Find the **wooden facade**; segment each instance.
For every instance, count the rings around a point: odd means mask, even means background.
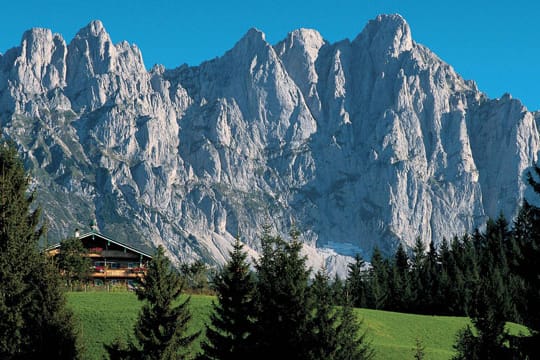
[[[114,240],[96,231],[90,231],[90,232],[77,236],[85,247],[92,262],[92,270],[90,277],[95,285],[120,283],[128,285],[145,275],[147,263],[153,258],[150,254]],[[46,249],[51,256],[57,255],[61,250],[61,244],[60,243]]]

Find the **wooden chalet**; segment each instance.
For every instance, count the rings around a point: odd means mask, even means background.
[[[94,285],[105,285],[121,283],[127,286],[132,284],[145,274],[147,263],[151,260],[152,256],[145,252],[128,245],[112,239],[96,231],[93,230],[80,236],[76,231],[76,237],[80,239],[83,245],[88,250],[88,255],[92,261],[92,271],[89,276]],[[46,251],[52,256],[59,254],[61,250],[61,243],[48,247]]]

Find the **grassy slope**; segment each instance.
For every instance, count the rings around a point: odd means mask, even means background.
[[[449,359],[453,354],[452,346],[457,331],[469,322],[467,318],[435,316],[425,316],[364,309],[357,309],[358,314],[364,318],[364,328],[369,328],[368,335],[376,352],[376,359],[412,359],[417,337],[424,347],[427,359]],[[133,293],[123,292],[112,293],[100,292],[91,292],[87,293],[68,293],[68,301],[81,321],[83,336],[88,359],[102,359],[104,354],[102,344],[111,342],[118,337],[126,339],[131,333],[140,308],[140,304]],[[207,296],[192,296],[191,303],[193,314],[192,327],[194,331],[203,329],[211,308],[213,297]],[[524,328],[517,326],[511,326],[511,332],[517,333]],[[193,350],[200,350],[197,343]]]
[[[364,324],[369,328],[368,337],[370,337],[378,359],[413,359],[417,338],[425,348],[424,353],[428,359],[449,359],[453,353],[452,346],[455,340],[455,333],[468,324],[468,319],[459,317],[427,316],[363,309],[358,309],[359,314],[364,317]]]
[[[141,304],[133,293],[127,292],[116,292],[112,293],[102,292],[74,292],[68,294],[68,302],[79,319],[86,353],[88,359],[102,359],[105,353],[102,344],[108,344],[117,338],[127,339],[130,335],[133,339],[133,328],[140,310]],[[211,310],[212,296],[193,296],[191,302],[193,316],[192,325],[194,331],[204,329],[204,323],[208,317]],[[200,349],[199,343],[194,347],[195,352]]]

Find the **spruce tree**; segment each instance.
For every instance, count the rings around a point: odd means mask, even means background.
[[[248,359],[254,356],[253,349],[254,313],[254,307],[255,285],[253,277],[246,259],[247,255],[243,250],[243,244],[237,239],[233,246],[229,261],[215,279],[214,284],[218,302],[213,304],[213,312],[210,317],[211,322],[206,331],[206,342],[201,345],[204,352],[203,359],[220,359],[224,360],[231,359]]]
[[[311,360],[344,360],[354,359],[362,360],[371,358],[373,354],[371,347],[366,338],[366,333],[360,333],[362,323],[356,316],[350,302],[346,298],[344,307],[338,308],[333,306],[330,301],[332,293],[328,283],[328,276],[324,268],[316,273],[311,289],[314,303],[314,315],[310,322],[310,329],[311,329],[308,353]]]
[[[336,330],[336,335],[338,350],[334,359],[337,360],[349,360],[353,359],[358,360],[368,360],[373,358],[374,352],[367,338],[367,331],[362,332],[363,321],[358,318],[353,308],[348,303],[340,309],[340,322]]]
[[[332,300],[334,305],[343,305],[344,303],[344,299],[347,295],[347,292],[346,285],[342,279],[341,281],[341,279],[337,273],[336,273],[333,280],[331,284],[332,296]]]
[[[383,259],[379,249],[375,247],[372,257],[372,266],[369,273],[370,277],[369,296],[371,307],[377,309],[386,309],[389,293],[389,267],[387,261]]]
[[[262,246],[262,254],[256,264],[257,276],[257,324],[254,339],[257,353],[271,359],[307,359],[308,347],[306,342],[309,338],[309,320],[313,309],[308,290],[308,280],[310,271],[306,267],[306,258],[300,254],[303,245],[298,241],[297,234],[293,234],[291,242],[287,242],[279,236],[272,236],[266,228],[261,240]]]
[[[391,278],[390,294],[391,305],[390,309],[396,311],[400,311],[404,312],[409,310],[412,297],[411,283],[409,269],[408,257],[402,244],[400,242],[394,256],[394,261],[392,265]]]
[[[506,317],[504,311],[504,300],[503,295],[497,292],[504,280],[496,269],[494,274],[490,274],[480,283],[472,309],[471,320],[477,331],[477,335],[473,334],[469,327],[458,334],[458,338],[455,347],[458,353],[454,359],[511,359],[512,357],[509,348],[504,344],[508,339],[508,335],[505,330]]]
[[[66,307],[65,296],[61,289],[59,273],[47,256],[39,248],[39,240],[45,231],[40,225],[40,210],[32,205],[36,194],[28,190],[30,181],[14,147],[4,142],[0,142],[0,358],[5,359],[47,358],[66,359],[76,359],[80,357],[80,344],[72,313]]]
[[[440,266],[441,272],[439,280],[440,280],[440,284],[441,308],[442,314],[453,315],[464,315],[460,311],[461,304],[456,303],[456,291],[462,291],[462,289],[456,290],[457,281],[457,273],[458,271],[450,245],[446,238],[443,238],[439,251]],[[458,285],[462,286],[462,282]]]
[[[360,254],[356,254],[354,262],[350,263],[348,266],[348,273],[346,281],[346,291],[352,305],[356,307],[366,307],[366,286],[365,282],[364,269],[365,262]]]
[[[425,245],[419,236],[415,241],[411,262],[411,273],[412,305],[413,312],[422,312],[425,308],[425,304],[426,292],[430,289],[425,289],[425,281],[424,277],[425,273],[425,261],[426,263]]]
[[[155,360],[180,359],[190,358],[189,345],[199,336],[200,332],[188,334],[188,327],[191,317],[189,306],[190,298],[179,300],[183,290],[184,283],[180,275],[172,266],[169,259],[165,255],[163,247],[160,246],[149,263],[146,274],[141,280],[141,285],[135,289],[139,300],[144,301],[138,320],[135,326],[135,337],[138,344],[131,344],[132,350],[131,357],[140,359]]]
[[[92,263],[90,258],[86,256],[88,252],[79,238],[72,237],[63,240],[60,245],[60,252],[58,256],[58,266],[62,272],[69,288],[72,288],[73,283],[80,283],[87,280],[89,277]]]
[[[424,294],[423,300],[424,306],[421,312],[432,314],[442,314],[443,312],[444,302],[447,300],[442,298],[442,294],[440,284],[441,268],[439,264],[439,257],[436,246],[433,240],[430,243],[430,248],[425,259],[425,264],[422,279]]]
[[[512,301],[507,284],[510,275],[508,269],[504,248],[509,234],[506,221],[502,218],[497,221],[488,220],[485,233],[481,234],[477,232],[474,236],[479,265],[482,276],[478,280],[470,311],[471,320],[477,331],[477,335],[473,335],[469,330],[462,331],[455,347],[463,353],[458,354],[457,358],[499,359],[511,359],[510,349],[505,345],[508,339],[508,335],[505,330],[505,325],[512,313]]]
[[[514,243],[516,256],[512,260],[511,265],[521,284],[518,289],[519,299],[518,308],[520,316],[523,322],[529,329],[531,333],[531,337],[523,342],[523,351],[533,358],[540,352],[540,268],[538,265],[538,259],[540,259],[540,208],[525,200],[514,225]],[[536,163],[531,172],[527,173],[527,178],[530,185],[536,194],[535,199],[536,203],[540,194],[540,182],[536,180],[540,177],[540,167]]]
[[[451,315],[463,316],[467,314],[468,303],[470,302],[466,285],[466,281],[462,264],[463,250],[463,244],[456,235],[452,240],[449,246],[448,255],[444,251],[444,246],[441,250],[441,258],[446,272],[448,276],[448,281],[446,291],[446,298],[448,302],[448,310]]]
[[[333,360],[338,352],[338,340],[336,331],[336,327],[338,323],[338,310],[332,305],[332,293],[328,282],[329,280],[325,268],[317,272],[310,289],[313,297],[314,305],[314,315],[310,322],[310,340],[308,346],[309,360]]]

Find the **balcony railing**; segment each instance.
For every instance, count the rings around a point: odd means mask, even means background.
[[[90,275],[94,278],[138,278],[144,276],[146,269],[144,268],[136,268],[114,269],[108,269],[98,266],[94,268],[94,272]]]

